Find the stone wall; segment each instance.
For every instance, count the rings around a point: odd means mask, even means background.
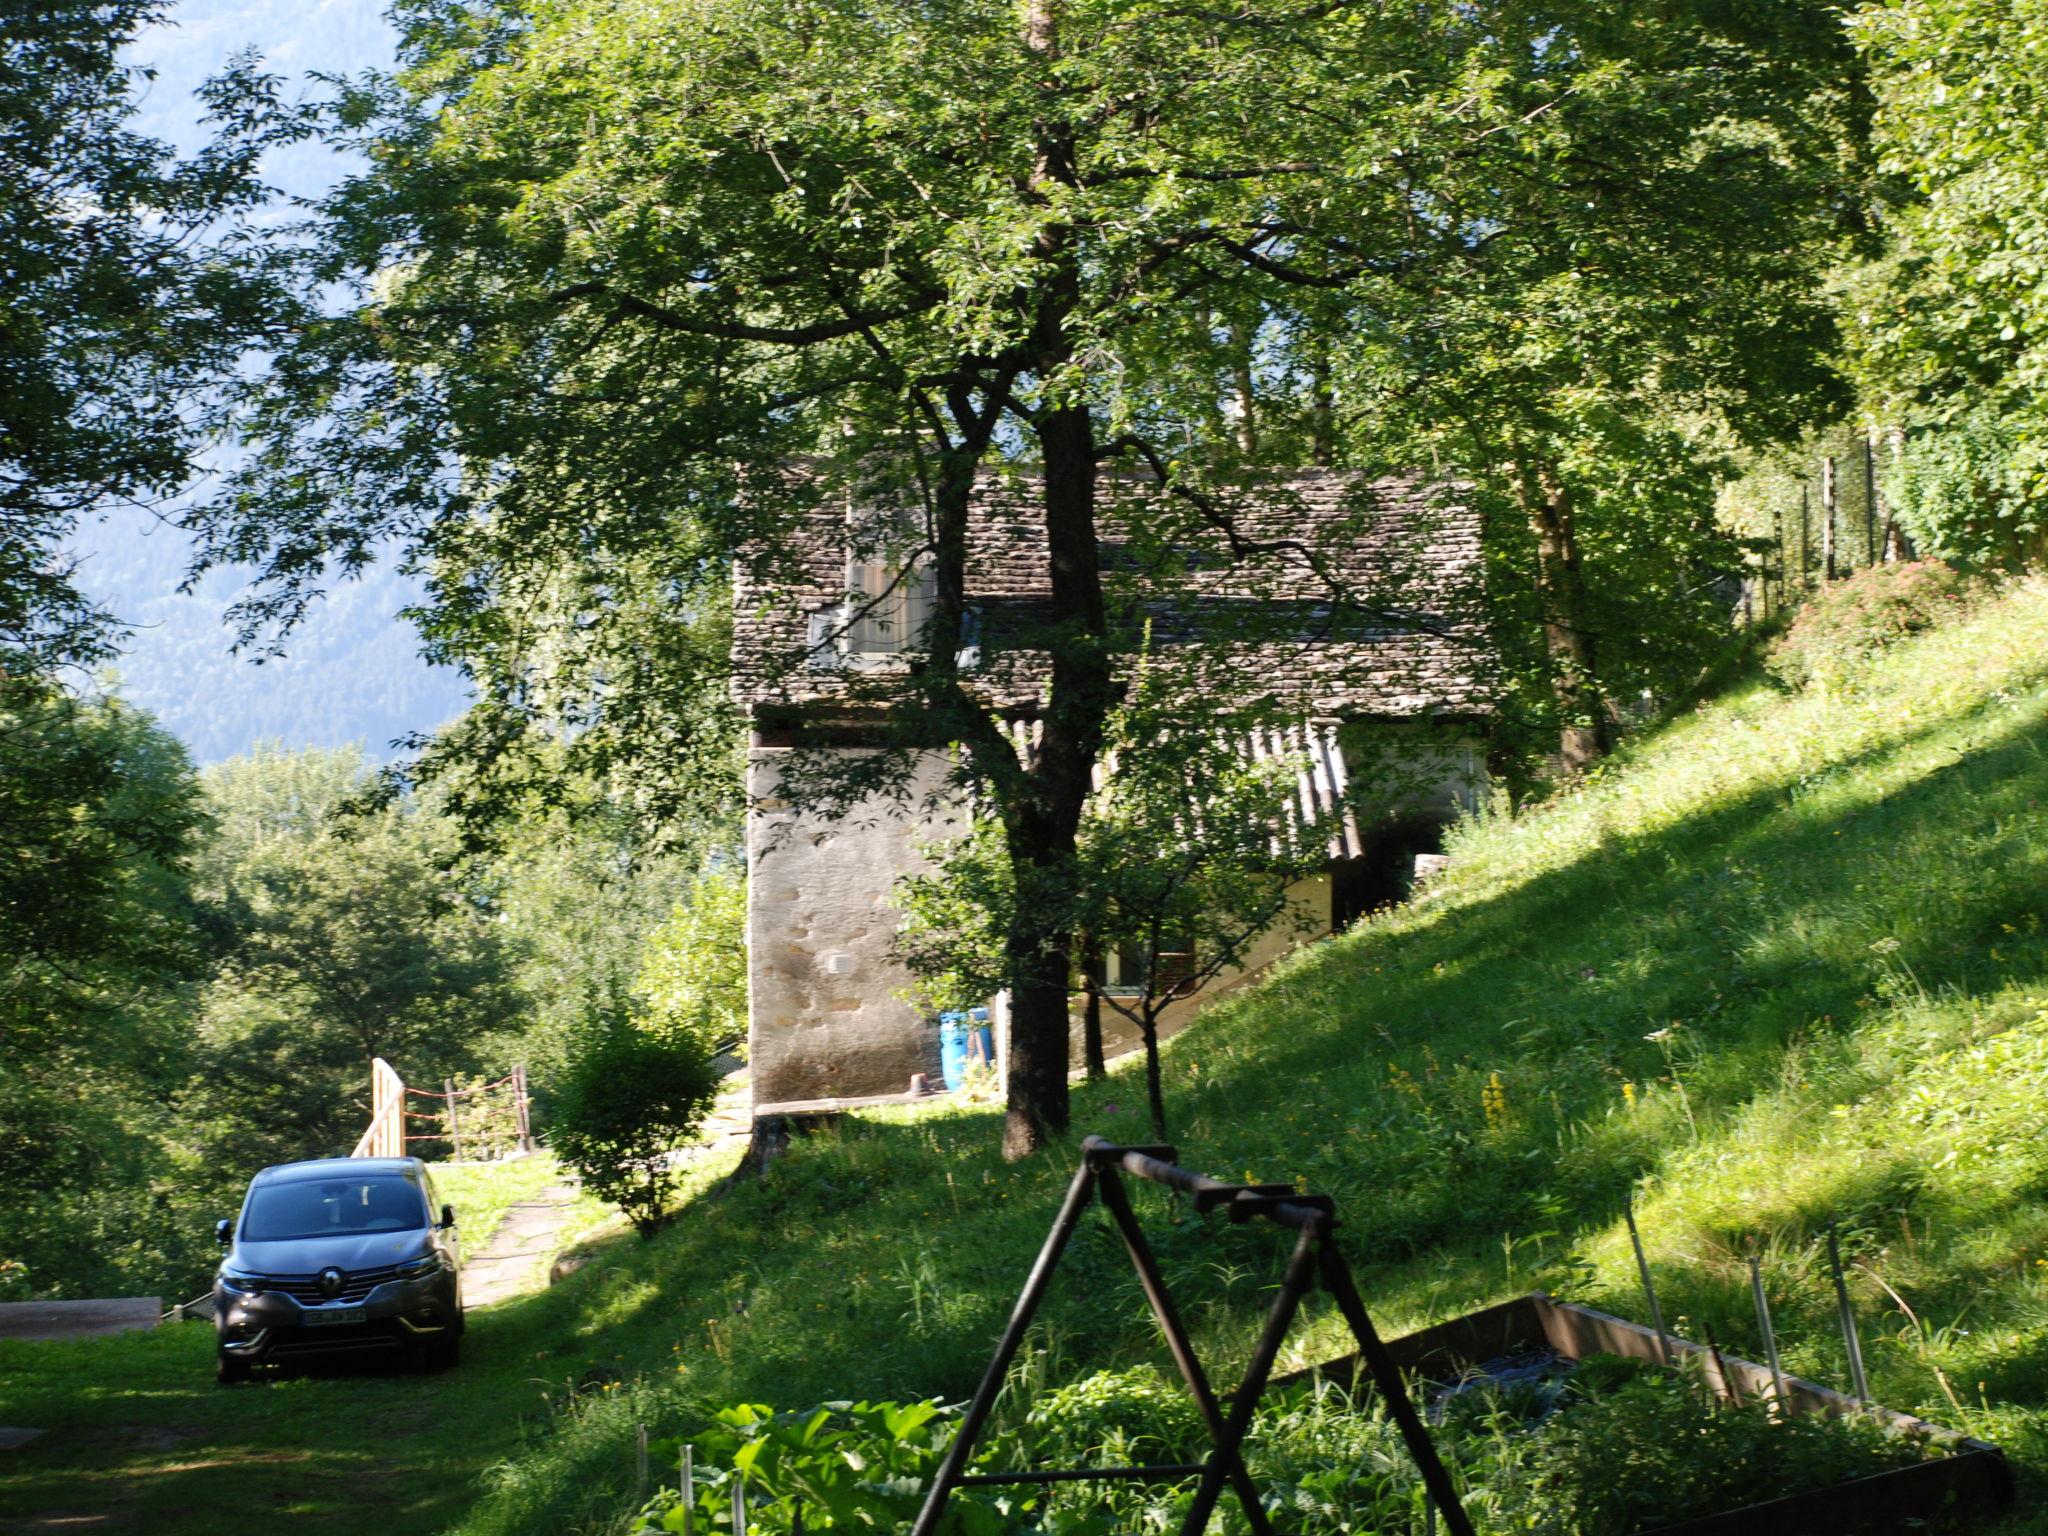
[[[896,879],[924,867],[919,847],[953,831],[946,821],[926,818],[915,807],[944,784],[945,757],[931,753],[915,776],[909,805],[871,800],[848,814],[829,818],[789,807],[777,795],[782,750],[757,748],[749,753],[748,790],[754,809],[748,824],[749,1045],[752,1099],[757,1114],[780,1105],[877,1098],[907,1092],[913,1073],[938,1074],[936,1032],[901,995],[912,979],[891,952],[900,917],[890,898]]]

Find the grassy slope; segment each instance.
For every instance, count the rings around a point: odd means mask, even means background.
[[[1986,1434],[2013,1449],[2035,1505],[2048,1495],[2048,809],[2048,589],[2034,587],[1904,650],[1839,694],[1788,699],[1752,684],[1670,725],[1577,795],[1524,820],[1472,828],[1454,873],[1431,899],[1314,950],[1213,1011],[1169,1052],[1169,1101],[1186,1161],[1221,1173],[1300,1178],[1339,1197],[1354,1256],[1383,1325],[1399,1330],[1535,1284],[1639,1313],[1618,1217],[1632,1184],[1674,1324],[1753,1350],[1740,1255],[1745,1241],[1763,1245],[1789,1364],[1824,1381],[1843,1378],[1815,1239],[1832,1219],[1852,1254],[1874,1384],[1883,1399]],[[1003,1167],[987,1110],[870,1116],[797,1148],[762,1184],[696,1203],[653,1245],[627,1240],[560,1288],[486,1319],[460,1383],[301,1383],[285,1390],[439,1392],[443,1440],[409,1456],[453,1481],[501,1456],[456,1528],[469,1535],[609,1529],[631,1493],[633,1422],[671,1429],[686,1397],[807,1400],[968,1391],[1056,1203],[1070,1153]],[[1077,1239],[1028,1366],[1050,1376],[1157,1356],[1135,1288],[1105,1233]],[[1279,1260],[1269,1233],[1206,1229],[1148,1201],[1184,1312],[1212,1354],[1242,1349]],[[1126,1074],[1078,1095],[1076,1128],[1138,1139],[1137,1083]],[[50,1358],[0,1354],[0,1367],[30,1359],[41,1385],[18,1411],[0,1384],[0,1419],[63,1408],[77,1390]],[[463,1503],[455,1486],[377,1514],[380,1532],[431,1531]],[[1292,1359],[1337,1353],[1337,1337],[1320,1311]],[[564,1401],[560,1383],[597,1365],[627,1376]],[[1481,1091],[1498,1071],[1507,1114],[1489,1125]],[[2048,1534],[2048,1516],[2021,1515],[2006,1531]]]

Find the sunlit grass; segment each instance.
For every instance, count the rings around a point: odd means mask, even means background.
[[[1916,640],[1831,694],[1790,697],[1751,681],[1672,721],[1557,805],[1462,831],[1452,871],[1427,900],[1311,950],[1213,1010],[1168,1050],[1167,1101],[1185,1161],[1227,1176],[1300,1179],[1339,1198],[1347,1246],[1384,1328],[1401,1331],[1537,1285],[1640,1316],[1620,1204],[1632,1189],[1672,1324],[1754,1353],[1745,1256],[1762,1255],[1789,1367],[1827,1382],[1844,1381],[1822,1234],[1838,1224],[1879,1397],[2008,1445],[2022,1469],[2024,1508],[2048,1499],[2048,700],[2048,589],[2013,592],[1970,622]],[[633,1426],[673,1431],[692,1402],[964,1394],[972,1388],[1071,1172],[1073,1146],[1007,1167],[992,1110],[950,1109],[859,1118],[798,1144],[763,1180],[726,1189],[704,1176],[676,1224],[650,1243],[625,1236],[547,1295],[491,1311],[455,1377],[302,1383],[215,1396],[195,1331],[67,1355],[0,1349],[0,1422],[204,1423],[204,1437],[159,1458],[124,1442],[0,1468],[0,1504],[26,1490],[36,1508],[62,1508],[66,1472],[118,1478],[177,1457],[310,1453],[338,1489],[370,1463],[403,1468],[410,1498],[376,1510],[380,1533],[614,1531],[634,1495]],[[1185,1317],[1225,1379],[1241,1356],[1282,1259],[1272,1233],[1196,1223],[1147,1190],[1142,1203]],[[1073,1245],[1026,1362],[1039,1381],[1160,1357],[1120,1247],[1091,1227]],[[317,1507],[294,1525],[354,1530],[327,1495],[255,1463],[181,1475],[186,1497],[229,1508],[287,1480]],[[1140,1088],[1129,1069],[1076,1095],[1075,1131],[1143,1138]],[[1344,1347],[1319,1303],[1289,1358],[1306,1362]],[[2048,1514],[2021,1513],[2001,1532],[2048,1534]],[[210,1529],[194,1514],[149,1526],[176,1535]],[[379,1413],[414,1414],[419,1429],[394,1434]]]

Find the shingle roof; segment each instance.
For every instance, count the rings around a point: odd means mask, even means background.
[[[1344,471],[1315,470],[1263,477],[1197,511],[1132,477],[1104,476],[1098,498],[1106,579],[1132,615],[1151,620],[1154,647],[1163,651],[1199,634],[1222,645],[1204,647],[1196,664],[1214,669],[1221,688],[1255,688],[1312,717],[1483,715],[1491,711],[1493,656],[1478,614],[1482,570],[1478,518],[1451,483],[1410,476],[1372,479]],[[810,515],[772,576],[741,562],[736,572],[733,692],[742,705],[816,704],[873,692],[874,682],[837,672],[813,616],[835,610],[846,600],[849,528],[865,521],[827,507]],[[1011,713],[1030,713],[1045,683],[1042,632],[1051,621],[1048,557],[1035,484],[1029,476],[986,473],[980,483],[971,526],[967,596],[978,621],[981,662],[975,686]]]

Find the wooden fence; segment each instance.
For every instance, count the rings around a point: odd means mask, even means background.
[[[357,1157],[393,1157],[409,1155],[417,1143],[441,1143],[450,1159],[458,1161],[489,1161],[532,1149],[530,1102],[523,1064],[501,1079],[458,1087],[452,1079],[444,1079],[441,1092],[408,1085],[388,1062],[378,1057],[372,1063],[372,1119],[350,1155]],[[413,1099],[439,1100],[439,1108],[416,1111],[409,1106]],[[424,1120],[430,1127],[415,1129]]]

